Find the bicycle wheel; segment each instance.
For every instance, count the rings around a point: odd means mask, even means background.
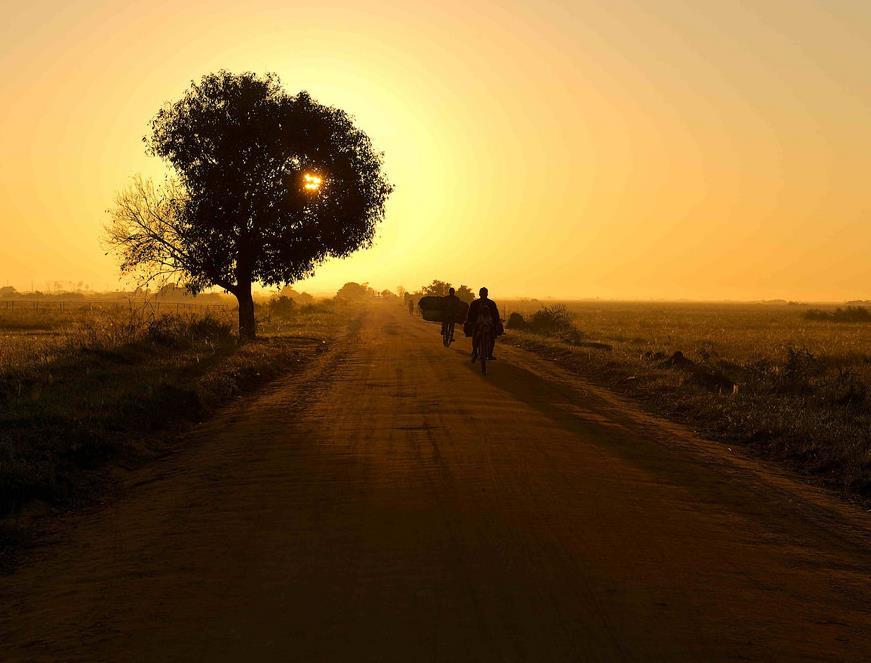
[[[480,337],[478,350],[481,369],[482,374],[486,374],[486,365],[490,341],[490,332],[487,330],[482,330]]]

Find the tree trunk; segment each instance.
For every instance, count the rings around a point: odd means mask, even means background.
[[[238,302],[239,316],[239,337],[241,343],[256,338],[256,325],[253,299],[250,282],[246,283],[240,283],[236,294]]]

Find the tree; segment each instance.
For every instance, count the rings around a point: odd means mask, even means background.
[[[168,283],[159,288],[159,290],[154,294],[155,298],[170,299],[179,299],[183,298],[188,294],[186,290],[173,283]]]
[[[172,174],[160,187],[139,177],[118,196],[107,231],[109,245],[121,256],[121,270],[147,283],[156,278],[183,284],[192,294],[215,285],[233,294],[239,302],[239,339],[253,338],[256,332],[252,283],[279,286],[313,274],[316,267],[328,257],[344,257],[372,243],[377,223],[384,218],[384,205],[392,189],[383,172],[382,157],[344,111],[317,103],[304,91],[292,97],[283,90],[277,76],[220,71],[193,82],[182,98],[158,111],[145,142],[149,153],[168,161]]]
[[[313,304],[315,298],[307,292],[298,292],[289,286],[286,286],[281,289],[279,295],[288,297],[296,304],[300,306]]]
[[[270,315],[280,319],[284,319],[292,316],[295,306],[294,300],[287,296],[283,295],[279,295],[269,300],[269,309]]]
[[[310,305],[314,303],[314,297],[310,294],[306,292],[300,292],[299,295],[292,298],[298,305],[302,306],[306,305]]]
[[[434,279],[430,285],[424,286],[422,288],[423,295],[428,296],[447,296],[451,285],[449,282],[442,281]]]
[[[474,292],[466,285],[460,285],[456,290],[455,295],[462,301],[467,303],[471,303],[475,298]]]
[[[341,300],[350,301],[360,301],[370,296],[371,288],[368,287],[368,283],[360,284],[353,282],[347,282],[337,292],[336,297]]]

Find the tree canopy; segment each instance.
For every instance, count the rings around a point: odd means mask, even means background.
[[[251,284],[283,285],[310,275],[327,257],[343,257],[372,243],[377,223],[383,219],[385,203],[392,189],[383,171],[382,155],[374,150],[368,137],[343,110],[316,103],[306,92],[288,95],[275,75],[235,74],[223,70],[193,82],[182,98],[161,108],[152,122],[150,134],[144,138],[148,152],[167,161],[173,174],[160,187],[139,177],[117,199],[107,237],[121,257],[122,272],[138,274],[143,281],[163,277],[182,283],[194,293],[214,284],[232,293],[239,299],[241,337],[255,335]]]
[[[336,296],[339,300],[350,301],[359,301],[370,297],[374,297],[375,291],[366,283],[361,284],[354,282],[347,282],[338,290]]]
[[[475,299],[475,295],[469,286],[463,284],[459,286],[456,290],[456,296],[462,301],[467,303],[471,303]]]
[[[436,279],[434,279],[431,284],[422,286],[421,290],[424,296],[444,296],[448,295],[451,284],[450,282],[443,281]]]

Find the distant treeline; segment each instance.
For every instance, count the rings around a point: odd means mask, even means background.
[[[138,289],[131,291],[110,291],[104,292],[75,290],[71,291],[57,291],[47,292],[39,291],[21,292],[10,286],[0,287],[0,300],[25,300],[29,301],[42,300],[61,300],[66,301],[79,300],[122,301],[146,299],[184,303],[209,304],[231,304],[232,299],[220,293],[214,292],[201,293],[195,296],[188,293],[185,288],[172,284],[168,284],[156,290],[144,289]]]
[[[848,306],[845,308],[837,308],[832,311],[827,311],[819,309],[811,309],[805,312],[804,316],[806,320],[841,322],[871,322],[871,313],[867,308],[858,306]]]

